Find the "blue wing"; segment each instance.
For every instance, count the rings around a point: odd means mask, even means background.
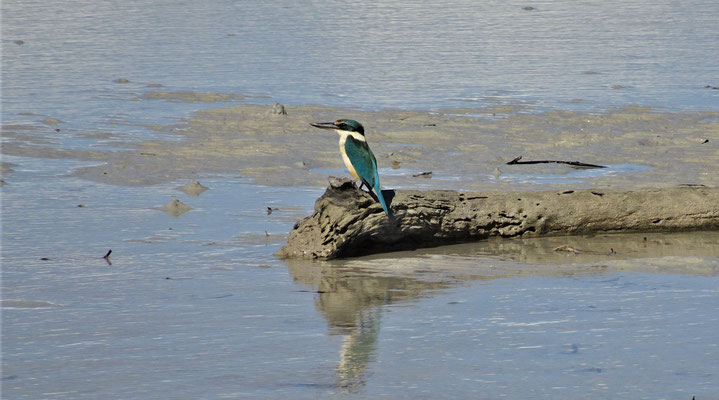
[[[378,181],[376,163],[376,159],[366,142],[359,141],[350,136],[345,140],[345,151],[359,177],[372,189],[375,185],[376,181]]]
[[[357,140],[350,136],[345,140],[345,151],[359,177],[368,187],[373,189],[386,214],[390,215],[389,211],[386,205],[382,194],[377,167],[376,159],[366,142]]]

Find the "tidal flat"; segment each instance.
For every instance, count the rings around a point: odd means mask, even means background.
[[[406,190],[539,191],[667,189],[682,185],[717,186],[719,83],[716,1],[654,2],[457,1],[442,3],[361,1],[327,4],[218,0],[211,2],[123,2],[8,0],[2,2],[2,134],[0,138],[2,215],[2,376],[0,397],[11,399],[306,399],[331,398],[692,399],[719,399],[718,243],[715,232],[608,234],[495,240],[332,261],[283,261],[273,256],[297,221],[311,214],[331,175],[346,176],[334,134],[313,129],[307,123],[353,117],[365,125],[384,188]],[[523,160],[563,160],[605,165],[604,169],[575,169],[559,164],[505,165],[521,155]]]
[[[185,179],[196,179],[206,173],[240,174],[262,185],[299,186],[326,186],[328,174],[342,175],[344,167],[338,155],[335,134],[313,130],[309,122],[351,118],[362,122],[367,132],[367,138],[377,158],[383,185],[389,188],[418,188],[464,190],[509,190],[516,191],[567,188],[634,188],[697,185],[716,186],[719,167],[719,112],[706,111],[691,113],[671,112],[645,107],[622,107],[598,113],[568,111],[524,112],[521,105],[505,105],[493,108],[471,108],[418,111],[399,110],[363,111],[322,106],[286,106],[287,114],[275,114],[271,106],[244,104],[235,106],[204,109],[194,113],[186,120],[169,125],[153,125],[147,127],[162,137],[128,142],[115,138],[110,149],[60,149],[38,132],[8,125],[3,131],[5,155],[67,158],[90,161],[98,165],[76,168],[74,175],[99,182],[123,185],[150,185]],[[561,160],[603,165],[605,169],[578,169],[559,164],[529,165],[506,165],[520,155],[525,160]],[[194,97],[215,97],[205,93]]]
[[[315,132],[307,123],[346,117],[362,121],[377,157],[384,188],[529,191],[546,189],[674,187],[678,185],[716,185],[719,112],[669,113],[650,108],[624,107],[596,115],[571,111],[526,114],[515,108],[372,112],[317,106],[286,107],[287,115],[272,114],[272,105],[243,105],[200,110],[177,124],[150,127],[157,137],[127,142],[108,135],[88,134],[81,139],[99,144],[67,149],[31,129],[3,128],[3,390],[5,396],[42,398],[155,397],[175,393],[179,397],[313,398],[330,395],[344,398],[470,396],[527,398],[574,397],[711,397],[719,392],[715,362],[719,354],[715,333],[719,327],[719,236],[714,232],[577,236],[522,239],[504,239],[332,261],[282,261],[273,256],[296,221],[312,213],[313,202],[322,194],[329,175],[344,175],[334,135]],[[520,154],[526,159],[561,159],[606,164],[608,169],[575,169],[562,165],[505,165]],[[431,171],[431,177],[413,176]]]

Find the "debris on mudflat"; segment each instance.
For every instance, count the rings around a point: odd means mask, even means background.
[[[523,158],[520,156],[506,163],[508,165],[516,165],[533,164],[552,163],[565,164],[573,167],[580,168],[606,168],[606,166],[575,161],[569,161],[547,160],[523,161],[519,161]]]
[[[432,172],[430,171],[426,172],[423,172],[416,174],[411,175],[414,177],[431,178],[432,174]]]
[[[574,254],[578,254],[582,253],[582,251],[568,245],[563,245],[557,247],[553,249],[553,251],[558,252],[566,252]]]
[[[273,103],[272,108],[268,111],[268,115],[287,115],[285,108],[282,104],[278,103]]]

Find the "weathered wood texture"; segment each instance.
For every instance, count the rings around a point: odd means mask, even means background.
[[[683,187],[626,191],[610,190],[584,190],[570,191],[461,193],[453,191],[384,191],[385,198],[390,202],[393,216],[389,218],[383,213],[380,205],[367,193],[359,190],[350,182],[331,180],[332,184],[316,202],[314,214],[298,222],[290,233],[287,244],[276,253],[281,258],[307,258],[328,259],[473,241],[496,236],[502,237],[586,234],[605,232],[646,232],[719,229],[719,189],[704,187]]]

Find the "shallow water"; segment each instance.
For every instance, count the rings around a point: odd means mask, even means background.
[[[496,179],[508,181],[519,184],[545,185],[547,184],[562,183],[566,184],[573,183],[579,183],[585,180],[593,178],[610,176],[627,175],[639,172],[651,170],[651,167],[644,165],[619,164],[617,165],[606,165],[605,168],[582,168],[564,167],[559,173],[542,173],[536,172],[531,174],[527,173],[522,174],[516,173],[507,173],[499,175]]]
[[[212,5],[134,0],[121,4],[78,1],[71,7],[40,1],[8,1],[2,3],[3,89],[3,122],[32,123],[49,116],[62,120],[68,133],[75,129],[120,131],[129,136],[143,133],[136,125],[166,123],[202,105],[179,102],[134,101],[156,90],[234,93],[254,102],[280,102],[286,104],[318,104],[375,109],[391,107],[425,109],[522,103],[533,109],[595,110],[634,104],[687,110],[719,108],[719,92],[705,86],[718,86],[719,67],[711,55],[719,53],[719,39],[714,25],[719,6],[715,1],[694,0],[677,5],[646,2],[532,2],[530,11],[523,4],[492,1],[479,4],[454,0],[440,7],[430,4],[329,3],[279,6],[257,1],[214,1]]]
[[[716,362],[719,351],[715,333],[719,327],[719,238],[717,234],[630,235],[489,242],[331,262],[283,262],[272,257],[296,219],[307,214],[322,189],[257,187],[238,177],[208,177],[202,183],[211,188],[195,198],[176,189],[181,183],[134,188],[105,185],[56,174],[82,165],[74,161],[14,160],[25,166],[16,170],[3,190],[3,396],[9,398],[268,398],[308,398],[331,395],[351,397],[408,396],[422,398],[475,396],[521,398],[580,397],[689,398],[693,395],[709,398],[718,394]],[[157,208],[174,197],[194,208],[176,219]],[[565,243],[587,254],[556,253],[554,247]],[[101,257],[111,248],[110,264]]]
[[[117,3],[2,1],[2,128],[25,136],[3,137],[3,143],[24,142],[27,154],[3,152],[2,161],[16,164],[2,175],[2,397],[11,399],[186,398],[400,398],[621,398],[662,399],[719,398],[719,238],[716,233],[652,234],[494,241],[330,262],[285,262],[273,256],[296,221],[312,212],[314,200],[325,190],[318,186],[263,186],[246,176],[195,171],[191,174],[211,189],[195,197],[178,190],[189,178],[148,186],[117,186],[78,178],[74,171],[103,161],[80,162],[74,154],[37,153],[49,158],[31,158],[33,148],[122,152],[143,140],[185,141],[167,125],[180,127],[194,110],[240,103],[318,104],[372,110],[396,107],[468,115],[456,107],[497,109],[478,118],[503,117],[500,106],[529,113],[556,109],[594,112],[632,104],[692,112],[719,110],[719,91],[704,86],[717,86],[719,41],[715,25],[719,2],[692,1],[679,4],[538,2],[523,4],[497,2],[396,5],[333,2],[301,6],[259,2],[176,3],[135,1]],[[532,174],[506,167],[495,177],[487,166],[482,179],[514,185],[586,182],[648,172],[650,166],[616,162],[605,170],[538,169]],[[380,171],[394,187],[421,188],[427,182],[459,185],[466,175],[436,169],[431,181],[404,177],[425,170],[415,167]],[[176,198],[192,208],[175,218],[160,208]],[[219,93],[231,94],[237,98],[204,104]],[[380,146],[412,149],[412,143],[388,142]],[[148,92],[165,91],[164,100],[151,100]],[[319,173],[343,173],[321,165]],[[556,251],[562,245],[577,251]]]

